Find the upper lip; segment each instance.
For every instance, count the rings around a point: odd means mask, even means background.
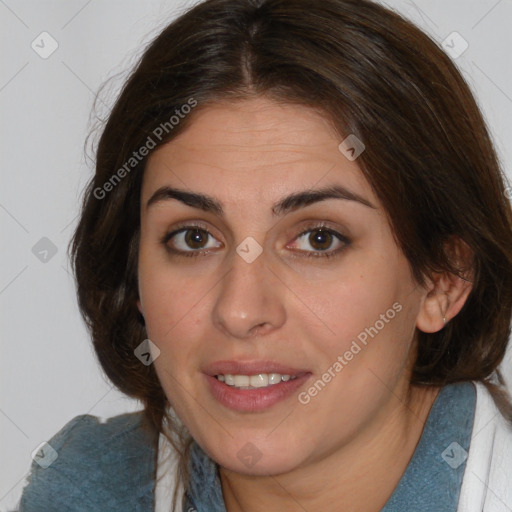
[[[206,374],[212,376],[229,374],[234,375],[255,375],[263,373],[278,373],[282,375],[298,376],[309,372],[309,370],[300,368],[293,367],[272,361],[247,361],[221,360],[205,365],[201,370]]]

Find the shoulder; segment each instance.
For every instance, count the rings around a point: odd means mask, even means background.
[[[95,416],[83,415],[76,417],[69,422],[44,445],[35,456],[28,479],[21,498],[19,512],[27,512],[50,510],[68,511],[97,510],[151,510],[154,481],[156,446],[155,435],[146,427],[142,412],[135,412],[113,417],[104,422]]]
[[[510,510],[505,506],[512,504],[512,487],[510,483],[512,479],[512,425],[510,421],[503,417],[486,387],[481,383],[475,382],[477,397],[471,443],[467,459],[466,468],[460,497],[459,510],[466,512],[496,512]]]

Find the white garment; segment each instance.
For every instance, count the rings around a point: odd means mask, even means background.
[[[158,462],[157,469],[155,489],[155,512],[182,512],[182,504],[184,491],[183,484],[178,487],[178,494],[176,502],[176,508],[171,509],[174,491],[176,487],[176,475],[178,462],[178,458],[175,450],[165,435],[160,432],[157,457]],[[176,418],[174,411],[170,408],[167,412]]]
[[[458,512],[512,512],[512,427],[506,421],[496,406],[492,397],[485,386],[480,383],[475,383],[477,388],[477,396],[475,418],[468,457],[459,500]]]
[[[512,512],[512,428],[503,417],[496,406],[492,397],[484,385],[475,382],[477,392],[475,416],[469,452],[459,500],[458,512]],[[158,459],[157,480],[155,492],[155,512],[169,512],[175,485],[176,458],[173,454],[174,450],[164,435],[160,434]],[[181,505],[183,489],[179,488],[178,507],[172,512],[182,512]]]

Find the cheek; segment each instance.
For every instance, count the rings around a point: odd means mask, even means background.
[[[184,327],[192,334],[193,328],[200,321],[197,316],[201,308],[201,302],[206,296],[209,289],[207,277],[197,272],[192,274],[181,272],[179,266],[173,266],[159,261],[155,258],[145,258],[142,252],[139,262],[139,291],[149,337],[157,342],[163,343],[172,336],[173,332]]]
[[[289,301],[289,305],[296,310],[290,313],[309,333],[309,339],[314,342],[320,335],[329,348],[337,352],[348,349],[352,341],[358,339],[363,342],[372,335],[396,332],[401,329],[405,317],[403,313],[405,293],[401,292],[407,288],[407,284],[404,280],[407,276],[400,265],[392,266],[382,258],[354,258],[330,277],[319,280],[304,280],[299,276],[293,281],[289,280],[289,286],[300,300]]]
[[[395,388],[409,362],[410,348],[414,330],[416,305],[411,304],[410,293],[395,285],[395,280],[389,277],[379,279],[378,286],[375,279],[377,274],[368,273],[347,279],[345,283],[324,288],[325,294],[308,296],[309,304],[318,306],[317,313],[327,320],[328,328],[313,327],[305,320],[301,321],[303,328],[308,329],[307,334],[313,359],[321,354],[322,359],[315,379],[299,398],[300,404],[304,405],[310,417],[316,417],[319,424],[325,421],[322,427],[328,435],[335,437],[340,428],[349,432],[374,415],[376,410],[386,401],[390,390]],[[325,449],[329,448],[329,441],[325,440]]]
[[[179,404],[186,403],[187,395],[183,396],[179,389],[192,389],[194,375],[192,370],[197,370],[198,340],[202,338],[201,333],[204,314],[204,292],[199,280],[186,278],[178,272],[153,264],[139,267],[139,289],[143,307],[148,338],[159,347],[160,355],[154,362],[156,372],[169,400],[185,415]]]

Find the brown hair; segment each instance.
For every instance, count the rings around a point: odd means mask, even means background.
[[[134,349],[147,337],[136,307],[140,193],[146,157],[131,161],[134,152],[147,144],[150,135],[157,148],[185,129],[198,110],[218,100],[238,100],[261,94],[278,101],[316,107],[332,122],[342,138],[353,133],[367,146],[357,162],[386,210],[396,238],[419,284],[436,270],[468,275],[456,264],[447,248],[454,237],[463,240],[472,251],[471,274],[473,289],[461,312],[437,333],[417,332],[418,353],[411,384],[437,385],[470,380],[485,382],[506,415],[510,415],[503,380],[497,369],[504,356],[510,332],[512,305],[512,214],[499,164],[482,116],[465,81],[452,62],[428,36],[395,13],[367,0],[205,0],[175,20],[150,44],[123,89],[108,118],[97,148],[96,172],[85,193],[82,214],[72,242],[72,254],[78,289],[79,306],[90,330],[97,355],[106,374],[119,389],[144,403],[146,417],[154,429],[161,431],[167,400],[152,365],[144,366],[134,355]],[[169,118],[193,99],[199,106],[174,125]],[[154,134],[159,125],[167,128],[160,140]]]

